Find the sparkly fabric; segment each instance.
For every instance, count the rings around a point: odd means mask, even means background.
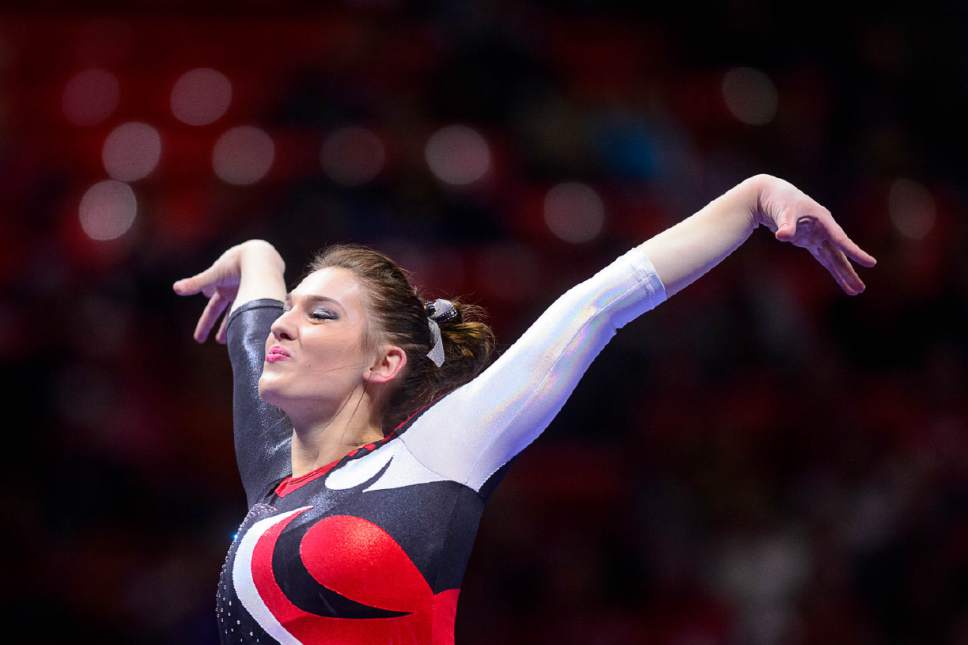
[[[475,379],[424,410],[419,410],[386,437],[294,480],[290,475],[291,428],[282,413],[258,400],[257,388],[269,326],[282,310],[278,300],[258,300],[243,304],[229,320],[228,341],[234,376],[235,445],[240,472],[250,507],[230,547],[217,590],[217,613],[222,643],[338,643],[342,644],[417,643],[452,644],[459,589],[486,501],[513,458],[548,426],[593,359],[620,327],[665,299],[665,291],[649,260],[638,246],[564,294],[499,359]]]
[[[259,501],[267,491],[268,486],[291,472],[291,448],[292,428],[286,416],[278,409],[262,401],[258,394],[258,383],[264,364],[265,345],[271,324],[282,312],[282,302],[270,299],[259,299],[245,304],[232,313],[227,327],[227,342],[233,374],[233,402],[234,440],[237,463],[249,507]]]

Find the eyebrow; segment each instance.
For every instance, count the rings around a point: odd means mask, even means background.
[[[299,298],[310,303],[322,301],[331,302],[345,310],[342,304],[336,299],[320,295],[311,294],[303,297],[296,296]],[[291,292],[286,294],[284,301],[286,305],[291,305],[293,300]]]

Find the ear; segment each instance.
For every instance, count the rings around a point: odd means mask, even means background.
[[[381,353],[364,374],[363,379],[371,383],[386,383],[391,381],[399,375],[407,364],[407,356],[405,351],[400,347],[393,345],[383,345]]]

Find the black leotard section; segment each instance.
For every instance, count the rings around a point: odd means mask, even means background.
[[[272,323],[283,311],[283,302],[267,298],[249,301],[231,313],[227,326],[227,346],[233,373],[233,412],[234,440],[237,464],[249,507],[260,501],[274,484],[290,473],[292,428],[288,419],[282,411],[262,401],[258,393],[258,382],[263,370],[266,340]]]

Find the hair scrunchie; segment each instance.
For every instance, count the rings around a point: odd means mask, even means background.
[[[427,357],[439,368],[445,360],[442,337],[438,322],[448,322],[460,318],[460,313],[451,301],[443,299],[436,300],[425,303],[425,309],[428,316],[428,323],[432,338],[432,345]]]

